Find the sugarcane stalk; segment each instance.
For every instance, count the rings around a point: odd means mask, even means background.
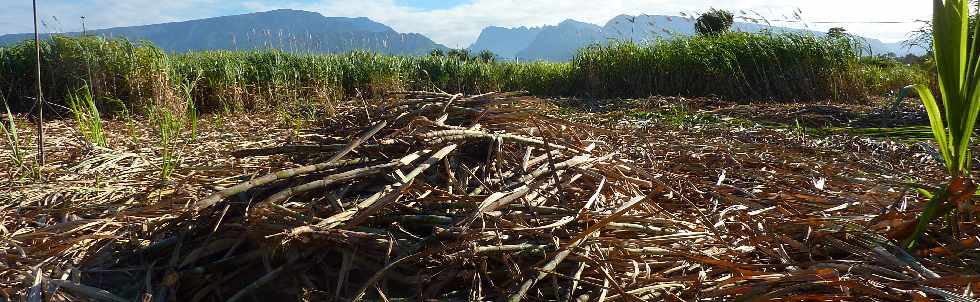
[[[517,302],[523,300],[528,290],[538,282],[543,279],[561,263],[564,261],[566,257],[572,253],[572,248],[576,247],[586,240],[583,238],[575,241],[568,245],[568,247],[560,251],[546,264],[542,267],[535,277],[524,281],[516,291],[508,299],[509,302]]]
[[[329,229],[334,228],[346,222],[352,226],[360,223],[370,215],[385,205],[398,198],[409,183],[423,171],[442,160],[443,158],[456,149],[457,145],[453,144],[441,149],[434,154],[425,162],[418,166],[397,184],[386,186],[383,190],[372,195],[372,196],[361,202],[355,207],[334,215],[315,225],[298,227],[288,231],[287,234],[294,234],[306,232],[310,229],[315,230]]]
[[[400,162],[395,161],[393,162],[367,167],[327,176],[322,179],[297,186],[288,188],[277,193],[266,199],[263,203],[272,204],[277,204],[293,196],[314,190],[324,188],[331,185],[345,181],[382,173],[400,165]]]
[[[565,146],[554,144],[546,144],[543,140],[510,134],[493,134],[475,130],[440,130],[422,134],[420,137],[427,140],[428,143],[437,145],[445,142],[476,139],[500,139],[511,140],[525,143],[546,146],[556,149],[565,150],[571,149]]]
[[[381,121],[349,144],[342,150],[325,162],[286,170],[273,173],[240,184],[216,193],[195,203],[194,208],[198,210],[209,207],[227,198],[259,186],[265,185],[280,180],[290,178],[295,176],[324,170],[333,167],[335,162],[372,137],[387,125],[387,121]]]

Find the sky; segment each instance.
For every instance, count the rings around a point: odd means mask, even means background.
[[[917,21],[931,18],[931,0],[706,0],[702,1],[680,0],[288,0],[284,1],[250,0],[37,0],[42,32],[72,32],[81,30],[81,17],[85,17],[86,28],[93,29],[177,21],[286,8],[314,11],[328,16],[365,17],[386,24],[402,33],[421,33],[446,46],[457,48],[467,47],[476,40],[481,30],[487,26],[511,27],[553,25],[567,19],[572,19],[602,25],[619,14],[679,15],[683,13],[694,15],[713,7],[733,11],[738,17],[743,10],[749,16],[760,15],[769,20],[796,20],[795,13],[799,12],[801,22],[771,22],[776,25],[824,31],[832,27],[843,27],[852,33],[889,42],[906,40],[909,32],[921,26]],[[0,34],[32,32],[31,0],[0,0]]]

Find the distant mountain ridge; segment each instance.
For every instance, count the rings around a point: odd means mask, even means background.
[[[493,53],[501,57],[508,58],[516,57],[518,53],[526,48],[538,35],[544,29],[541,27],[531,27],[507,28],[491,26],[484,29],[474,44],[470,46],[470,49],[485,50],[492,50]]]
[[[362,49],[388,54],[409,55],[419,55],[428,53],[434,49],[446,50],[447,48],[420,34],[398,33],[389,26],[364,18],[326,17],[318,13],[296,10],[275,10],[272,11],[158,24],[93,30],[87,34],[111,37],[125,37],[132,40],[147,40],[169,52],[180,52],[210,50],[246,50],[274,48],[298,52],[326,52],[331,53]],[[33,34],[12,34],[0,36],[0,45],[7,45],[32,38]],[[75,36],[79,33],[68,33]]]
[[[563,61],[571,59],[579,49],[604,40],[604,36],[602,30],[599,26],[593,24],[581,22],[569,19],[562,22],[556,26],[548,26],[544,27],[535,39],[524,49],[517,54],[517,58],[526,58],[532,60]]]
[[[399,33],[387,25],[365,18],[327,17],[315,12],[283,9],[264,12],[149,25],[112,28],[89,31],[88,34],[109,37],[124,37],[134,40],[147,40],[169,52],[180,52],[210,50],[250,50],[276,48],[294,52],[335,53],[357,50],[365,50],[394,55],[425,55],[436,49],[444,51],[449,49],[423,35],[415,33]],[[494,26],[486,27],[469,49],[473,52],[488,50],[505,59],[564,61],[571,59],[581,47],[616,40],[630,40],[640,42],[677,36],[695,35],[693,18],[657,15],[619,15],[601,26],[569,19],[552,26],[507,28]],[[922,54],[905,48],[899,43],[885,43],[875,39],[866,39],[871,51],[877,54],[892,52],[900,56],[910,53]],[[808,32],[819,35],[824,33],[745,22],[736,22],[733,27],[736,31],[757,32],[765,29],[788,32]],[[33,38],[32,34],[0,34],[0,47]],[[73,36],[80,33],[66,33]]]
[[[506,59],[562,61],[570,60],[579,48],[594,44],[601,44],[616,40],[642,42],[671,37],[695,35],[695,19],[687,17],[656,15],[620,15],[610,20],[603,26],[568,19],[556,25],[530,28],[526,27],[513,28],[491,27],[484,29],[477,40],[469,49],[473,52],[488,50]],[[922,55],[923,51],[906,49],[902,43],[886,43],[876,39],[864,38],[872,54],[894,53],[901,56],[911,53]],[[747,32],[757,32],[767,29],[776,32],[807,32],[817,35],[825,34],[815,31],[772,26],[747,22],[736,22],[733,26],[733,30]]]

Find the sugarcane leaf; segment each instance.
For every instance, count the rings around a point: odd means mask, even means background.
[[[916,191],[928,199],[932,199],[934,196],[933,192],[931,192],[923,188],[917,188]]]
[[[967,34],[969,29],[969,2],[964,0],[946,1],[944,9],[936,14],[936,18],[944,19],[943,28],[937,28],[942,37],[935,45],[937,53],[941,51],[945,57],[941,59],[937,58],[937,63],[945,65],[944,71],[940,73],[940,82],[943,87],[943,98],[949,135],[949,142],[953,157],[953,165],[950,169],[954,176],[964,171],[966,159],[966,150],[969,146],[969,141],[975,121],[975,116],[972,112],[972,108],[976,105],[970,92],[974,90],[973,79],[968,72],[973,67],[967,67],[974,56],[968,54]],[[972,115],[974,120],[969,120]]]
[[[917,224],[912,234],[906,240],[906,248],[911,249],[915,248],[931,222],[937,215],[944,202],[948,197],[948,190],[945,188],[934,194],[927,203],[919,217]]]
[[[952,155],[950,151],[950,147],[947,134],[938,105],[930,89],[925,85],[920,84],[913,86],[918,93],[925,107],[929,117],[930,122],[930,126],[939,149],[941,155],[946,163],[948,169],[952,174],[954,170]]]

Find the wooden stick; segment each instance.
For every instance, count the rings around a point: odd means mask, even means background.
[[[39,169],[44,166],[45,162],[44,137],[44,129],[43,125],[44,121],[43,113],[45,103],[43,97],[41,78],[41,64],[39,36],[37,14],[37,9],[36,0],[33,0],[34,36],[36,55],[36,81],[38,109],[37,138],[37,150]]]

